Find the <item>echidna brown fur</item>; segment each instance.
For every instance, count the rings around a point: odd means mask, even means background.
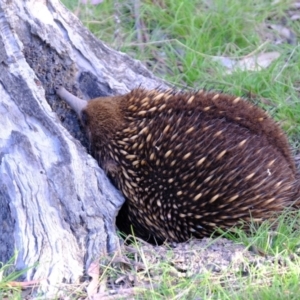
[[[129,234],[131,224],[136,235],[145,239],[153,238],[157,241],[183,242],[192,237],[200,238],[210,235],[218,227],[226,230],[242,221],[248,222],[252,220],[260,222],[271,217],[273,214],[292,204],[295,199],[299,184],[297,178],[295,165],[286,136],[277,124],[261,109],[240,98],[220,93],[202,91],[190,93],[178,93],[170,91],[136,89],[125,95],[91,100],[83,112],[83,119],[89,135],[93,152],[99,163],[126,197],[126,202],[120,212],[117,225]]]

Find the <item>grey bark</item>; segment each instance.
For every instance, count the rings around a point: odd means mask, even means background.
[[[25,276],[27,280],[35,280],[48,279],[43,288],[47,292],[59,282],[77,282],[94,259],[98,258],[117,248],[119,242],[115,230],[115,216],[123,201],[122,196],[111,184],[95,161],[88,153],[88,144],[75,115],[55,93],[54,87],[61,84],[79,97],[86,98],[124,93],[138,86],[150,88],[163,87],[163,83],[153,76],[141,63],[130,58],[124,54],[111,49],[98,40],[57,0],[5,0],[0,2],[0,200],[0,261],[5,262],[14,255],[14,250],[18,251],[15,262],[16,269],[30,268]]]

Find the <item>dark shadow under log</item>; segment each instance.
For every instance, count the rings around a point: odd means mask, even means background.
[[[55,86],[62,84],[69,90],[80,97],[89,98],[106,95],[122,94],[138,86],[150,88],[164,87],[163,83],[152,75],[140,62],[133,60],[124,54],[110,49],[84,28],[78,19],[62,6],[58,0],[39,1],[35,0],[0,1],[0,127],[0,262],[6,262],[18,251],[15,265],[17,269],[31,268],[25,275],[26,279],[47,280],[44,290],[53,292],[55,284],[63,282],[77,282],[93,260],[117,248],[118,240],[115,230],[115,217],[124,199],[111,184],[95,161],[88,153],[88,145],[76,116],[55,93]]]

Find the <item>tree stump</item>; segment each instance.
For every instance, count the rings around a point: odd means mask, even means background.
[[[96,38],[57,0],[13,0],[0,1],[0,61],[0,127],[0,261],[5,263],[18,251],[15,262],[16,269],[30,268],[25,275],[27,280],[48,280],[43,289],[48,292],[61,282],[74,283],[78,281],[92,261],[117,248],[119,242],[115,229],[115,217],[124,200],[122,196],[111,184],[96,162],[88,153],[88,144],[77,117],[55,93],[55,86],[62,84],[71,92],[80,97],[87,99],[107,95],[123,94],[138,86],[150,88],[165,87],[162,81],[156,78],[139,62],[122,53],[112,50]]]

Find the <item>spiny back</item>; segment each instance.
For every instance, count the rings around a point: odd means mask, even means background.
[[[234,225],[241,219],[248,221],[253,218],[259,221],[270,217],[273,212],[281,210],[293,202],[299,183],[296,179],[296,170],[287,140],[281,129],[262,110],[239,98],[221,94],[201,92],[195,93],[179,93],[155,91],[148,91],[137,89],[126,95],[110,99],[118,112],[119,120],[109,129],[101,132],[101,118],[95,118],[97,109],[101,110],[101,99],[92,101],[86,109],[87,115],[95,119],[92,123],[94,128],[88,127],[92,137],[97,132],[97,138],[93,143],[94,150],[101,164],[127,198],[119,217],[119,225],[124,228],[122,223],[125,218],[128,232],[130,223],[134,226],[137,235],[145,238],[149,235],[157,240],[184,241],[192,236],[202,237],[211,233],[218,227],[227,228]],[[109,130],[109,140],[106,135]]]
[[[196,93],[184,93],[169,91],[168,93],[156,90],[148,91],[141,89],[135,89],[124,97],[122,101],[124,112],[128,114],[130,121],[133,118],[157,118],[159,114],[172,117],[176,115],[185,114],[192,117],[197,124],[197,118],[201,113],[202,118],[209,119],[216,119],[225,118],[227,122],[233,123],[246,128],[254,134],[263,135],[267,138],[268,142],[279,150],[286,159],[290,167],[295,171],[295,164],[291,154],[289,143],[284,133],[278,125],[261,109],[244,100],[239,97],[218,93],[206,92],[202,90]]]

